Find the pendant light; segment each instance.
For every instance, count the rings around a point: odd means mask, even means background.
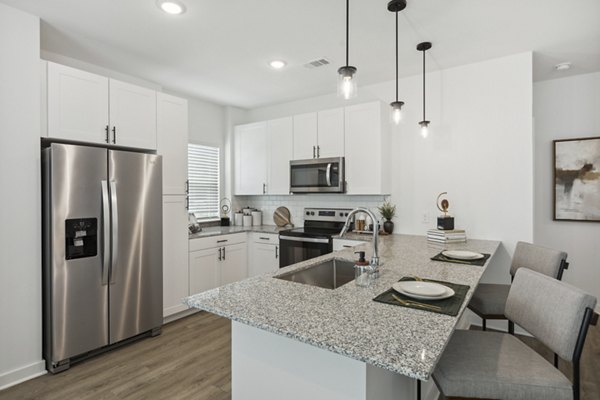
[[[423,52],[423,120],[418,123],[421,127],[421,134],[423,138],[427,137],[429,133],[428,125],[430,124],[430,121],[426,120],[426,96],[425,85],[426,81],[425,70],[425,65],[426,61],[425,52],[433,47],[431,42],[422,42],[417,45],[416,50]]]
[[[357,68],[349,65],[349,0],[346,0],[346,64],[338,69],[338,96],[347,100],[357,96],[357,84],[355,75],[357,71]]]
[[[391,109],[391,120],[394,124],[399,125],[402,119],[402,107],[404,104],[404,102],[398,100],[398,12],[402,11],[406,6],[406,0],[391,0],[387,6],[388,11],[395,13],[395,57],[396,65],[395,63],[396,71],[396,94],[394,102],[390,103]]]

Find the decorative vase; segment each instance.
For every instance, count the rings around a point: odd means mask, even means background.
[[[385,233],[391,234],[393,233],[394,225],[394,223],[390,220],[386,220],[383,225],[383,229]]]

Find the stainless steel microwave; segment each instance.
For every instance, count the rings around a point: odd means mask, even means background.
[[[322,158],[290,161],[290,193],[345,193],[345,161],[344,157],[336,157],[334,158]]]

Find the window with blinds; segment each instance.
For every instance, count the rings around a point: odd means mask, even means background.
[[[219,159],[220,155],[219,148],[194,144],[188,144],[188,168],[189,190],[189,212],[193,212],[198,220],[219,219],[219,181],[220,173],[219,169],[220,163]]]

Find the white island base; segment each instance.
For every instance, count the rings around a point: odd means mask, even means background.
[[[234,321],[232,321],[232,400],[322,400],[417,400],[417,380],[387,370],[288,338]],[[431,381],[422,382],[422,400],[437,399],[439,393]]]

